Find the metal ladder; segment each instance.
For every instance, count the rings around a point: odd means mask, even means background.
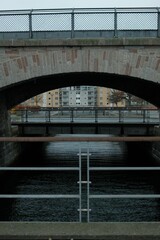
[[[78,208],[79,214],[79,222],[82,222],[83,214],[85,212],[87,213],[86,220],[83,221],[89,222],[90,220],[90,210],[91,212],[89,200],[90,188],[90,183],[91,185],[90,178],[89,166],[90,164],[90,158],[89,147],[84,148],[83,147],[82,149],[80,145],[79,149],[79,153],[77,154],[79,157],[79,179],[78,183],[79,185],[79,210]],[[84,178],[83,173],[85,173],[86,174],[85,179],[81,179]],[[84,197],[86,196],[86,201],[84,201]],[[88,151],[84,151],[85,148]],[[84,188],[83,190],[83,186],[87,186]],[[83,158],[86,157],[85,159]],[[83,161],[84,159],[84,163]],[[83,152],[82,150],[83,149]]]

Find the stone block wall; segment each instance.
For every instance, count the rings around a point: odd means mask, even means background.
[[[6,104],[7,106],[5,97],[2,93],[0,96],[0,135],[1,137],[17,136],[18,134],[18,129],[14,127],[15,128],[11,128],[10,114],[7,109]],[[21,151],[21,147],[20,143],[4,142],[0,142],[0,166],[6,166],[11,164],[17,157],[20,153]]]
[[[160,142],[154,142],[152,145],[152,155],[159,164],[160,164]],[[159,136],[160,136],[160,126],[156,126],[154,131],[154,135]]]

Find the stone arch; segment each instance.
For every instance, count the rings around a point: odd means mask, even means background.
[[[114,88],[125,91],[140,97],[158,106],[160,105],[159,93],[160,87],[160,50],[158,46],[144,45],[125,45],[123,42],[117,45],[107,44],[101,40],[94,43],[80,44],[77,39],[77,42],[65,42],[61,41],[57,45],[51,44],[42,46],[39,42],[35,43],[40,46],[31,45],[34,43],[24,43],[24,46],[6,47],[0,50],[1,58],[4,60],[0,67],[1,80],[0,83],[0,90],[4,92],[7,98],[8,108],[32,96],[48,90],[65,86],[76,85],[89,85],[104,86]],[[12,100],[10,99],[12,95]]]
[[[160,52],[159,48],[127,46],[129,47],[116,46],[82,47],[68,47],[64,46],[58,48],[50,47],[14,48],[5,49],[1,55],[4,60],[1,66],[1,77],[4,81],[0,81],[0,86],[1,88],[11,84],[19,83],[25,80],[48,76],[49,75],[78,72],[76,73],[85,72],[93,72],[114,74],[133,77],[160,83]]]
[[[15,105],[21,103],[29,98],[49,90],[54,89],[70,86],[88,85],[97,86],[101,86],[121,90],[130,93],[143,99],[153,104],[158,107],[160,106],[160,85],[152,82],[127,76],[112,74],[104,73],[86,72],[81,73],[74,73],[60,74],[45,76],[46,77],[35,78],[30,80],[24,81],[20,84],[16,84],[4,90],[7,104],[7,108],[9,109]]]

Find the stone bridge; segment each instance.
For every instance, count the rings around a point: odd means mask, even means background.
[[[101,86],[123,90],[146,100],[159,107],[160,105],[160,38],[112,38],[93,39],[50,39],[38,40],[34,39],[16,40],[0,40],[0,96],[1,100],[0,111],[0,117],[1,123],[0,136],[10,135],[10,122],[7,110],[14,106],[31,97],[51,89],[75,85],[88,85]]]
[[[160,45],[160,38],[140,38],[136,39],[132,38],[127,38],[118,39],[115,38],[111,39],[78,39],[48,40],[0,40],[0,84],[1,96],[4,92],[7,109],[35,95],[49,90],[72,85],[93,85],[114,88],[128,92],[144,99],[152,103],[157,106],[160,106]]]
[[[39,29],[39,33],[35,28],[33,19],[38,17],[37,11],[32,16],[32,9],[24,18],[24,13],[15,12],[15,19],[10,17],[11,13],[1,13],[0,36],[0,119],[1,125],[0,132],[0,136],[12,136],[10,117],[8,113],[9,109],[33,96],[49,90],[67,86],[84,85],[102,86],[122,90],[142,98],[160,108],[160,13],[159,8],[157,8],[155,17],[152,9],[150,17],[142,11],[139,15],[135,10],[130,20],[138,19],[138,24],[139,30],[143,29],[139,24],[142,14],[144,17],[142,24],[144,27],[149,18],[152,28],[149,24],[148,30],[138,31],[131,20],[128,30],[123,29],[126,24],[126,12],[114,10],[114,18],[110,11],[108,16],[113,18],[114,29],[101,29],[104,31],[95,32],[97,38],[93,38],[93,31],[77,31],[75,21],[80,21],[78,16],[72,9],[70,21],[72,26],[67,30],[62,26],[62,30],[55,32],[53,29],[41,32],[41,21],[35,26]],[[20,239],[24,239],[24,235],[35,239],[39,236],[43,237],[45,232],[45,237],[62,238],[68,237],[88,239],[95,238],[118,239],[139,239],[159,239],[160,234],[159,223],[146,223],[114,223],[93,223],[86,225],[81,224],[56,225],[50,223],[33,226],[33,223],[19,226],[17,223],[0,223],[0,239],[4,239],[4,235],[13,240],[17,235]],[[15,157],[12,150],[16,147],[15,143],[0,142],[0,166],[8,165]],[[28,25],[22,23],[22,30],[17,29],[17,24],[20,19],[27,19]],[[123,16],[120,20],[124,19],[124,25],[120,31],[118,28],[119,22],[117,20],[121,13]],[[48,22],[48,17],[44,17],[44,12],[40,18]],[[49,25],[54,22],[56,28],[60,26],[52,20]],[[65,34],[65,38],[56,38]],[[62,234],[62,229],[65,229],[65,234]],[[156,21],[152,26],[152,19]],[[155,148],[157,154],[159,146]],[[66,20],[67,15],[65,14],[64,23]],[[82,17],[84,20],[84,14],[82,11]],[[6,23],[6,15],[9,20]],[[109,22],[107,19],[106,23],[108,26]],[[130,26],[134,28],[131,32]],[[15,32],[12,31],[15,26]]]

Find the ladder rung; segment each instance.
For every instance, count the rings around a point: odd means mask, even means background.
[[[83,208],[85,209],[76,209],[79,211],[84,212],[88,212],[88,210],[91,211],[91,209],[87,209]]]
[[[83,184],[87,184],[87,183],[91,184],[93,182],[89,181],[90,182],[86,181],[81,181],[82,185]],[[79,185],[80,181],[77,182]]]
[[[91,156],[91,154],[83,153],[79,154],[79,153],[76,155],[81,156]]]

